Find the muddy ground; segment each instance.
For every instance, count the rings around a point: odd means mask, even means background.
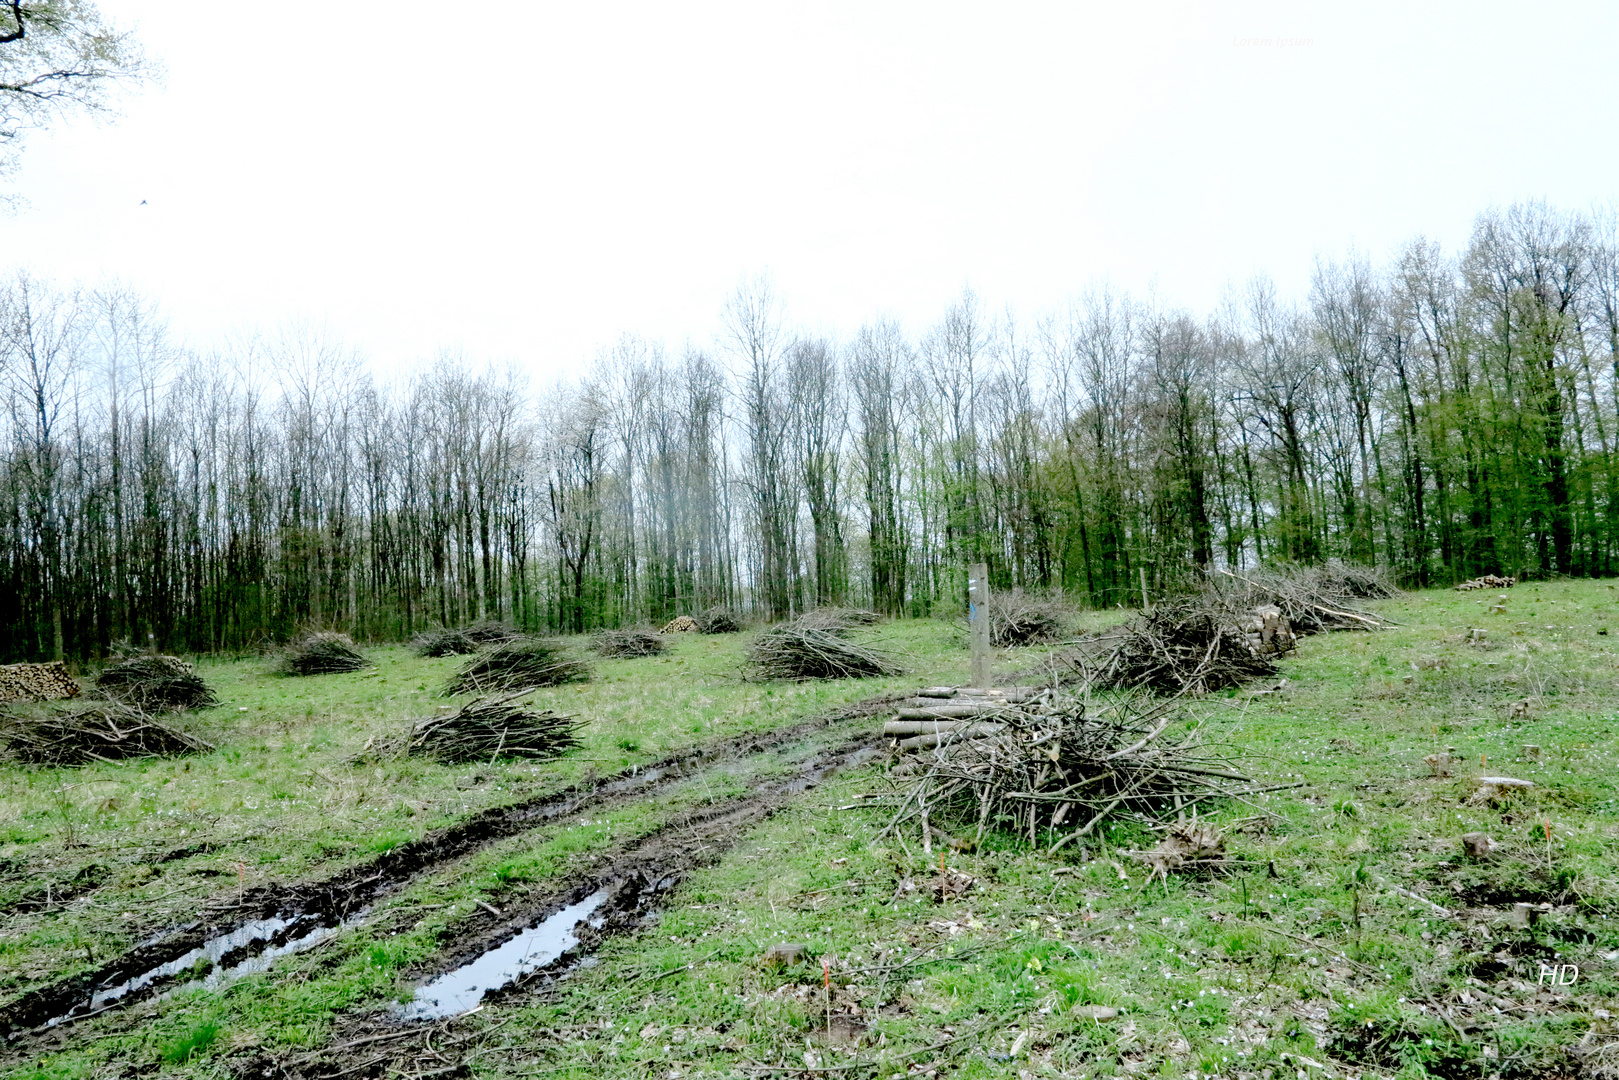
[[[9,1064],[69,1045],[77,1036],[76,1021],[128,1008],[123,1024],[138,1025],[163,994],[204,979],[262,970],[278,955],[315,947],[366,915],[372,905],[415,879],[491,844],[532,831],[584,810],[656,798],[662,791],[727,763],[834,741],[794,764],[787,776],[758,776],[746,792],[607,850],[559,881],[478,912],[443,939],[437,963],[414,974],[424,984],[485,954],[587,896],[607,894],[594,925],[579,924],[578,941],[542,971],[499,986],[483,998],[488,1004],[514,993],[532,993],[567,973],[609,935],[634,931],[656,917],[661,901],[689,870],[714,862],[752,827],[838,769],[860,763],[876,752],[868,719],[895,699],[885,694],[769,733],[726,739],[565,791],[489,810],[318,881],[267,884],[214,902],[195,922],[161,932],[94,970],[36,989],[0,1007],[0,1032]],[[461,1026],[453,1015],[430,1023],[402,1021],[395,1012],[343,1018],[331,1045],[281,1058],[251,1055],[231,1066],[242,1077],[379,1077],[406,1064],[446,1060],[446,1033]],[[450,1075],[461,1066],[446,1067],[431,1075]]]

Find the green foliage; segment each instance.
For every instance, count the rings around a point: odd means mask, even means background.
[[[160,1059],[167,1064],[185,1064],[206,1053],[215,1045],[221,1029],[217,1021],[205,1020],[192,1027],[182,1036],[164,1046],[160,1053]]]

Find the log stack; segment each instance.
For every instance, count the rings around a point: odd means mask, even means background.
[[[1514,586],[1517,582],[1516,577],[1488,574],[1483,576],[1459,583],[1454,587],[1455,591],[1493,590],[1508,589]]]
[[[1009,707],[1032,700],[1040,692],[1030,688],[987,689],[968,687],[934,687],[924,689],[903,703],[894,718],[885,723],[883,733],[900,750],[928,749],[964,739],[999,734],[1004,726],[997,718],[1003,716]]]
[[[1243,635],[1250,651],[1256,657],[1277,655],[1290,651],[1296,646],[1297,638],[1288,619],[1280,607],[1274,604],[1263,604],[1256,607],[1241,620],[1237,628]]]

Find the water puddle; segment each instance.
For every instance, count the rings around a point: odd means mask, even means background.
[[[524,932],[418,988],[412,1001],[394,1008],[393,1017],[401,1021],[442,1019],[467,1013],[478,1007],[488,993],[502,989],[523,977],[556,964],[581,943],[576,931],[582,923],[600,931],[607,926],[610,914],[614,925],[607,932],[620,932],[655,914],[657,897],[672,891],[679,881],[679,873],[649,877],[639,871],[631,878],[598,890],[582,901],[564,908]],[[736,802],[745,806],[767,792],[777,797],[800,795],[818,785],[834,772],[864,764],[881,753],[876,747],[862,746],[809,766]],[[741,835],[741,829],[724,829],[671,863],[667,868],[676,870],[704,861],[696,849],[706,848],[715,857]],[[614,896],[611,913],[602,910]]]
[[[604,889],[559,911],[500,946],[484,953],[469,963],[439,976],[417,989],[414,1000],[397,1008],[394,1015],[401,1020],[440,1019],[468,1012],[477,1007],[486,993],[500,988],[554,963],[579,944],[578,925],[586,922],[599,929],[603,920],[592,918],[607,900],[610,892]]]
[[[364,910],[343,921],[311,914],[253,920],[206,941],[191,950],[115,984],[95,988],[71,1008],[45,1021],[43,1027],[50,1028],[103,1011],[129,998],[188,974],[196,976],[162,993],[163,998],[188,989],[216,986],[235,978],[268,970],[277,958],[307,950],[364,919]]]
[[[26,993],[0,1007],[0,1040],[11,1041],[29,1032],[53,1028],[136,1001],[222,983],[269,969],[279,958],[315,947],[363,920],[369,908],[428,869],[534,826],[535,822],[559,819],[600,801],[649,796],[683,780],[715,758],[723,765],[729,753],[746,762],[771,751],[787,752],[788,776],[748,783],[753,790],[732,806],[803,794],[834,771],[862,763],[878,752],[868,746],[823,758],[812,743],[793,752],[789,741],[826,722],[818,720],[765,736],[740,737],[706,752],[630,769],[602,782],[517,806],[493,808],[452,829],[401,846],[362,865],[296,890],[277,886],[252,899],[262,917],[218,929],[209,938],[196,921],[157,933],[96,971],[76,975]],[[465,965],[430,981],[394,1013],[401,1020],[450,1017],[476,1008],[484,996],[524,976],[558,963],[580,944],[580,923],[615,934],[632,909],[645,916],[652,895],[673,888],[677,877],[641,882],[627,908],[620,912],[619,887],[604,887]],[[736,834],[708,836],[702,848],[712,854],[726,849]],[[708,857],[685,851],[670,861],[670,869],[681,870]]]

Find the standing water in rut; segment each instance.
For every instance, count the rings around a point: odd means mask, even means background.
[[[575,931],[580,923],[589,920],[591,925],[600,928],[601,920],[590,920],[608,898],[608,890],[599,890],[580,902],[566,907],[502,945],[483,954],[467,964],[439,976],[417,989],[413,1001],[397,1008],[395,1016],[401,1020],[440,1019],[468,1012],[478,1005],[485,994],[550,965],[580,943]]]

